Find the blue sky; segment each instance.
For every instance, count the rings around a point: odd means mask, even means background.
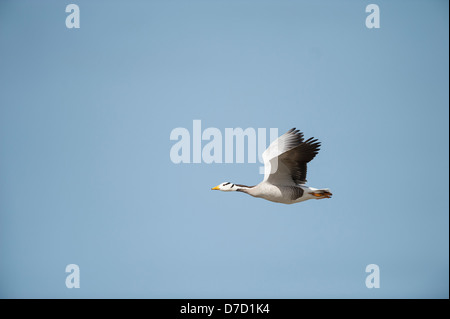
[[[365,7],[372,1],[79,1],[81,29],[66,29],[66,2],[56,1],[1,1],[0,12],[0,298],[384,298],[449,298],[449,128],[448,1],[379,1],[381,29],[367,29]],[[194,119],[201,119],[203,128],[278,128],[280,134],[294,126],[322,141],[322,150],[308,167],[309,186],[330,188],[335,196],[329,200],[309,201],[294,205],[281,205],[237,193],[212,192],[210,188],[224,181],[253,185],[263,177],[258,174],[260,164],[174,164],[170,159],[170,132],[178,126],[191,130]],[[365,267],[373,263],[380,266],[380,289],[367,289]],[[67,289],[65,267],[69,264],[80,265],[80,289]]]

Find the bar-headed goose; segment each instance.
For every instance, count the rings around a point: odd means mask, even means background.
[[[318,189],[306,186],[307,163],[311,161],[316,155],[320,148],[320,142],[313,138],[304,141],[303,133],[293,128],[270,144],[262,155],[264,162],[265,173],[263,181],[255,186],[249,186],[227,182],[221,184],[211,189],[213,190],[230,191],[236,191],[243,192],[255,197],[259,197],[271,201],[287,204],[291,204],[304,201],[310,199],[318,199],[329,198],[333,195],[328,188]]]

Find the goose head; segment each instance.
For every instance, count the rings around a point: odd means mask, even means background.
[[[211,190],[231,191],[235,191],[239,188],[234,184],[229,182],[225,182],[220,184],[215,187],[211,188]]]

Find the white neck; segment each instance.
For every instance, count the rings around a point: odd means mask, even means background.
[[[239,185],[235,185],[233,188],[233,190],[243,192],[251,195],[250,190],[251,192],[251,190],[254,186]]]

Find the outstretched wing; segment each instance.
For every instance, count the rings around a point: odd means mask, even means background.
[[[262,155],[265,167],[265,173],[264,180],[273,184],[288,185],[306,184],[307,163],[311,161],[317,154],[320,148],[320,143],[317,139],[311,138],[304,141],[302,132],[293,128],[273,142],[264,152]]]

